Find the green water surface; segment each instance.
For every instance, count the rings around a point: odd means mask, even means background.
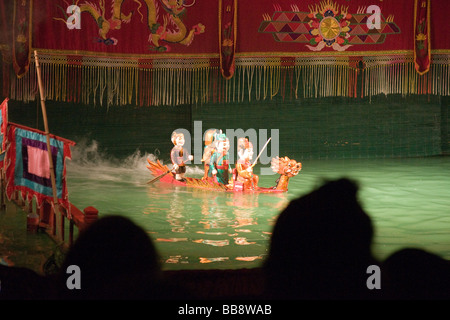
[[[90,206],[96,207],[101,215],[116,214],[126,216],[146,230],[156,244],[164,270],[195,269],[224,269],[251,268],[260,266],[267,255],[271,231],[278,215],[290,200],[307,193],[326,179],[346,177],[356,180],[360,186],[359,198],[363,207],[371,217],[375,230],[372,250],[377,258],[383,259],[396,250],[406,247],[418,247],[434,252],[450,260],[450,159],[446,157],[379,159],[308,160],[303,162],[303,169],[299,175],[290,180],[288,193],[279,194],[255,194],[223,193],[175,186],[159,182],[149,185],[148,181],[153,178],[146,167],[146,159],[152,155],[135,154],[121,162],[108,160],[100,157],[87,160],[78,158],[75,151],[74,159],[67,164],[67,175],[70,201],[81,209]],[[4,264],[29,266],[37,270],[56,245],[44,234],[26,234],[26,215],[21,211],[10,206],[0,216],[0,255]],[[260,175],[260,186],[274,186],[277,175]],[[195,177],[201,177],[203,173],[200,166],[191,165],[186,174]],[[261,168],[259,164],[254,172],[258,174]]]

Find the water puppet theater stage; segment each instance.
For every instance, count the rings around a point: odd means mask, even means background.
[[[251,296],[260,289],[261,268],[268,255],[270,239],[277,218],[289,202],[313,190],[324,181],[348,176],[360,185],[359,197],[375,228],[372,252],[381,262],[397,250],[409,247],[422,248],[450,260],[450,221],[448,216],[450,180],[450,72],[450,36],[444,27],[449,6],[446,0],[380,0],[232,1],[109,0],[76,1],[70,11],[68,1],[0,1],[1,101],[8,102],[2,106],[2,175],[4,207],[0,214],[0,264],[25,267],[43,275],[61,262],[54,253],[69,248],[83,227],[96,220],[84,212],[87,207],[98,212],[98,219],[111,214],[127,217],[144,229],[157,248],[162,269],[176,279],[190,276],[192,288],[200,295],[234,296],[240,292]],[[165,172],[148,170],[149,160],[171,170],[172,132],[181,130],[186,138],[184,146],[194,158],[186,167],[186,177],[200,185],[204,172],[202,157],[207,129],[219,129],[230,138],[230,168],[237,168],[239,138],[246,137],[253,143],[253,162],[270,138],[252,171],[259,176],[258,185],[268,189],[278,184],[280,175],[271,169],[271,158],[287,157],[301,164],[301,171],[289,179],[288,189],[281,192],[225,192],[173,183],[174,175],[167,175],[151,184],[147,183]],[[40,232],[27,232],[27,217],[32,211],[39,216]],[[47,162],[47,137],[51,138],[54,163]],[[52,202],[64,213],[53,222]],[[52,185],[51,171],[56,175]]]

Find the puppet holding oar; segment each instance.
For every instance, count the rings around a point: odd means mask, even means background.
[[[237,162],[236,167],[234,173],[234,190],[252,190],[256,189],[258,185],[259,179],[258,175],[253,173],[253,168],[256,164],[263,151],[267,146],[271,138],[269,139],[261,150],[252,165],[251,160],[253,156],[253,146],[251,142],[246,138],[239,138],[238,141],[238,151],[239,159]]]
[[[171,159],[173,165],[172,170],[168,170],[151,180],[146,183],[149,184],[159,180],[168,174],[172,172],[175,174],[175,179],[182,182],[186,181],[184,177],[186,170],[185,165],[187,161],[193,160],[193,156],[188,154],[187,150],[183,147],[185,143],[184,133],[178,133],[174,131],[171,136],[171,140],[174,145],[171,151],[170,155]]]

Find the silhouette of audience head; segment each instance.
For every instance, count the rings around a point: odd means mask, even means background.
[[[372,264],[377,264],[371,253],[371,246],[373,235],[373,228],[371,220],[359,203],[357,197],[358,186],[351,180],[343,178],[337,180],[325,182],[322,186],[303,196],[292,201],[279,216],[274,227],[269,250],[269,255],[264,265],[267,277],[267,294],[271,297],[277,299],[351,299],[366,298],[369,293],[366,284],[367,276],[367,267]]]
[[[145,231],[127,218],[120,216],[105,216],[97,221],[81,232],[73,245],[68,252],[57,279],[57,291],[61,299],[136,299],[157,298],[156,286],[159,284],[161,271],[157,252],[151,240]],[[79,266],[81,289],[74,288],[69,289],[67,285],[68,281],[75,285],[76,278],[69,278],[76,275],[76,271],[66,269],[72,265]]]
[[[53,293],[51,289],[52,287],[50,282],[44,277],[32,270],[24,267],[8,266],[0,264],[0,300],[45,300],[52,296]]]
[[[388,297],[392,299],[399,299],[412,300],[416,299],[425,300],[450,299],[450,262],[433,253],[417,248],[406,248],[397,251],[390,255],[383,263],[383,274],[387,274],[388,279],[386,289],[388,293]]]

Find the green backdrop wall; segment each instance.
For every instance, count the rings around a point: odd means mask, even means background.
[[[160,158],[167,159],[172,145],[169,137],[174,129],[183,128],[194,134],[194,124],[201,124],[203,132],[209,128],[230,129],[240,129],[244,132],[267,132],[267,137],[272,136],[271,130],[278,130],[279,156],[288,156],[300,161],[304,159],[325,159],[434,156],[449,153],[449,97],[437,97],[417,96],[404,98],[399,96],[379,96],[371,100],[333,98],[298,101],[284,101],[277,99],[271,101],[230,104],[187,105],[172,107],[145,107],[139,108],[132,106],[106,108],[101,106],[83,105],[46,101],[49,126],[52,133],[79,143],[83,141],[97,141],[102,152],[117,158],[129,156],[138,150],[142,153],[160,153]],[[40,102],[25,103],[9,100],[9,121],[44,130]],[[266,155],[270,156],[277,137],[273,136]],[[262,147],[262,141],[257,148]]]

